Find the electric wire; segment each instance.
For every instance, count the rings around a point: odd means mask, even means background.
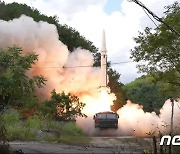
[[[56,68],[64,68],[64,69],[68,68],[66,69],[71,68],[82,68],[95,67],[92,65],[81,65],[77,66],[62,66],[64,67],[56,66],[35,66],[31,68],[53,68],[51,69]],[[124,62],[110,63],[110,65],[116,65],[120,64],[134,62],[132,61],[124,61]],[[108,64],[103,64],[106,65]],[[98,67],[99,67],[99,66],[98,65]]]
[[[174,33],[178,36],[180,36],[180,33],[177,31],[175,29],[165,22],[164,22],[162,18],[160,18],[150,10],[141,2],[138,0],[130,0],[137,4],[141,7],[145,9],[153,18],[159,22],[164,24],[169,30],[172,30],[170,31]]]
[[[154,24],[158,29],[158,26],[155,22],[149,15],[144,8],[142,8],[148,17]]]

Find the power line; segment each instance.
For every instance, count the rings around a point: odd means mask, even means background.
[[[53,68],[51,69],[55,68],[53,69],[61,68],[65,68],[63,69],[70,68],[84,68],[93,67],[93,65],[81,65],[77,66],[62,66],[64,67],[56,66],[35,66],[31,68]],[[110,65],[115,65],[120,64],[134,62],[132,61],[124,61],[124,62],[110,63]],[[104,65],[106,65],[105,63]]]
[[[130,63],[134,61],[125,61],[123,62],[111,63],[109,64],[112,65],[121,64],[126,63]]]
[[[174,32],[177,36],[180,36],[180,33],[178,32],[172,27],[162,20],[162,18],[160,18],[150,10],[141,2],[138,0],[128,0],[134,2],[140,6],[144,9],[156,20],[162,23],[170,30],[172,31],[170,32]]]
[[[144,8],[142,8],[143,10],[149,18],[154,24],[157,28],[158,26],[154,21],[149,15]]]

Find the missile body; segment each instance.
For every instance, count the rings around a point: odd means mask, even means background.
[[[107,54],[106,43],[105,32],[104,30],[102,36],[102,40],[101,55],[101,76],[102,74],[101,79],[101,87],[107,87]]]

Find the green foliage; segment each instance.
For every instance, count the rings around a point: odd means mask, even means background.
[[[88,50],[92,52],[95,60],[94,66],[100,66],[100,53],[97,52],[98,50],[93,44],[92,42],[88,40],[83,36],[80,35],[79,32],[72,28],[67,25],[63,25],[59,24],[59,20],[57,16],[53,16],[48,17],[42,14],[36,9],[30,7],[24,4],[20,4],[16,3],[8,4],[1,2],[0,5],[0,19],[7,20],[5,21],[20,17],[23,14],[30,16],[36,21],[45,21],[51,24],[55,24],[56,25],[59,36],[59,38],[63,43],[67,45],[69,50],[72,51],[77,47],[81,47]],[[114,78],[118,73],[110,69],[109,74],[110,81],[109,86],[113,89],[112,92],[116,93],[117,99],[113,108],[114,112],[115,111],[124,104],[124,95],[120,87],[119,77],[114,80]],[[37,85],[39,85],[37,81]],[[32,102],[36,102],[34,101],[32,100]],[[30,105],[30,103],[27,104]],[[34,80],[36,79],[35,77]]]
[[[36,135],[37,137],[37,130],[41,128],[42,128],[42,122],[38,117],[34,117],[30,118],[23,122],[22,120],[21,122],[21,117],[17,110],[11,109],[7,109],[9,110],[5,110],[4,114],[1,117],[2,122],[5,124],[6,131],[9,140],[37,140]]]
[[[74,122],[67,122],[69,123],[64,123],[66,124],[62,125],[61,130],[62,130],[62,134],[59,139],[59,141],[64,143],[71,144],[85,144],[89,143],[89,139],[85,137],[84,136],[82,131],[79,127],[78,128]]]
[[[57,28],[59,36],[59,38],[63,43],[67,45],[69,50],[72,51],[76,48],[79,47],[81,47],[90,51],[93,53],[94,59],[95,61],[94,66],[100,66],[100,57],[101,57],[99,52],[97,52],[98,50],[93,44],[92,42],[88,40],[83,36],[80,35],[79,32],[72,28],[67,25],[63,25],[59,24],[59,20],[57,16],[53,16],[48,17],[42,14],[36,9],[30,7],[24,4],[13,3],[11,4],[6,4],[2,2],[0,4],[0,19],[7,20],[12,20],[12,19],[20,17],[21,14],[26,14],[24,15],[30,16],[36,21],[45,21],[51,24],[55,24]],[[112,72],[111,70],[109,74],[110,80],[110,87],[114,89],[112,92],[115,92],[118,99],[115,104],[116,104],[116,106],[114,110],[116,110],[121,106],[122,102],[124,99],[121,92],[118,92],[118,88],[117,87],[120,83],[118,78],[115,82],[111,77]],[[117,86],[115,85],[118,84]]]
[[[11,47],[6,50],[0,49],[0,105],[1,109],[5,106],[10,105],[23,106],[25,102],[35,102],[36,98],[34,95],[34,91],[36,87],[42,87],[43,84],[45,84],[46,79],[42,76],[35,76],[29,79],[26,75],[26,71],[30,69],[32,64],[36,61],[38,56],[34,53],[30,53],[26,55],[22,55],[22,51],[20,48],[16,47]]]
[[[51,98],[50,100],[46,100],[43,105],[42,110],[42,111],[46,117],[57,118],[55,119],[64,120],[70,120],[74,119],[78,116],[86,117],[86,115],[81,112],[81,111],[85,105],[84,103],[80,102],[78,97],[73,95],[70,95],[70,93],[66,95],[64,92],[60,93],[56,93],[54,89],[51,94]]]
[[[8,142],[8,138],[7,131],[5,126],[5,122],[3,121],[2,112],[0,115],[0,153],[6,154],[10,154],[11,153],[10,148]]]
[[[160,82],[161,81],[157,82],[152,78],[154,77],[147,76],[143,76],[130,83],[125,85],[123,88],[126,92],[126,97],[135,103],[139,103],[137,104],[143,105],[145,111],[155,111],[158,113],[159,110],[167,99],[172,95],[170,90],[169,92],[169,89],[170,85],[166,83]]]
[[[0,143],[2,143],[2,138],[4,142],[5,140],[6,142],[7,138],[12,141],[14,140],[29,141],[39,141],[60,142],[72,144],[80,144],[88,143],[89,140],[84,136],[82,130],[78,127],[77,127],[75,122],[61,122],[55,121],[51,119],[40,119],[39,117],[35,116],[31,118],[25,119],[27,120],[22,120],[20,115],[17,111],[12,109],[7,109],[9,110],[5,110],[4,114],[0,116],[1,123],[0,124],[0,130],[4,130],[3,131],[4,135],[7,134],[5,135],[7,136],[3,136],[2,131],[0,131]],[[40,130],[45,130],[45,132],[44,132]],[[3,123],[4,125],[1,124]]]
[[[174,86],[172,89],[177,91],[176,95],[173,97],[177,97],[180,96],[179,90],[180,86],[180,37],[167,28],[164,24],[159,24],[158,27],[153,30],[147,27],[144,31],[145,32],[139,32],[139,36],[135,38],[134,39],[137,44],[137,46],[132,50],[131,51],[131,57],[134,61],[139,62],[143,62],[145,61],[146,62],[138,65],[140,72],[144,72],[152,75],[158,79],[165,82],[169,83]],[[178,2],[175,2],[173,5],[166,7],[165,16],[162,20],[172,27],[179,33],[180,33],[180,20],[179,16],[180,14],[180,6]]]
[[[61,128],[63,135],[78,136],[83,134],[82,130],[78,127],[76,126],[75,122],[67,122],[69,123],[65,123],[64,126],[63,124]]]
[[[108,71],[109,79],[108,87],[109,86],[111,90],[111,92],[115,94],[117,99],[115,100],[113,105],[111,107],[112,111],[116,112],[114,111],[116,111],[126,103],[126,98],[124,90],[122,88],[123,84],[119,81],[120,79],[120,74],[116,71],[110,68]]]
[[[1,118],[3,118],[1,120],[7,125],[14,125],[19,122],[19,121],[21,117],[18,111],[11,108],[9,108],[5,110]]]
[[[25,121],[24,126],[32,129],[37,129],[37,130],[42,128],[43,127],[43,123],[41,119],[38,118],[40,117],[35,116],[30,118],[29,118]]]
[[[42,140],[49,142],[57,142],[57,140],[58,140],[56,135],[54,134],[48,134],[42,138],[44,139]]]
[[[95,54],[98,50],[93,44],[92,42],[88,40],[83,36],[79,35],[81,34],[73,28],[68,26],[69,25],[64,25],[56,24],[60,40],[65,44],[67,45],[69,50],[72,51],[76,48],[79,47],[83,47],[81,48],[86,49],[90,51]]]
[[[38,10],[30,7],[25,4],[20,4],[16,3],[6,4],[2,2],[0,2],[0,19],[6,20],[6,21],[14,19],[19,17],[23,14],[24,14],[31,17],[36,21],[45,21],[51,24],[57,25],[56,26],[58,31],[59,37],[59,38],[63,43],[67,45],[69,50],[72,51],[76,48],[79,47],[81,47],[90,51],[95,54],[98,50],[93,44],[92,42],[88,40],[83,36],[80,35],[79,32],[74,29],[73,28],[66,25],[63,25],[59,24],[59,21],[57,16],[56,15],[52,17],[52,16],[49,17],[40,13]]]
[[[49,22],[50,23],[55,24],[57,22],[57,18],[56,16],[50,17],[48,17],[40,13],[37,9],[33,8],[30,7],[25,4],[20,4],[13,2],[15,3],[5,4],[4,2],[0,2],[0,19],[7,20],[5,21],[11,20],[15,18],[17,18],[21,16],[22,14],[33,17],[34,20],[36,21],[40,21],[40,20]]]
[[[5,128],[5,124],[3,120],[2,115],[0,115],[0,122],[1,120],[0,125],[0,145],[6,145],[7,141],[8,141],[7,136],[6,132],[7,134],[7,130]]]

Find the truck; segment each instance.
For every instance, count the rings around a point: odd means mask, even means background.
[[[95,114],[93,118],[95,123],[95,128],[113,128],[117,129],[118,127],[118,120],[119,116],[118,114],[113,112],[108,111],[106,112],[100,112]]]

